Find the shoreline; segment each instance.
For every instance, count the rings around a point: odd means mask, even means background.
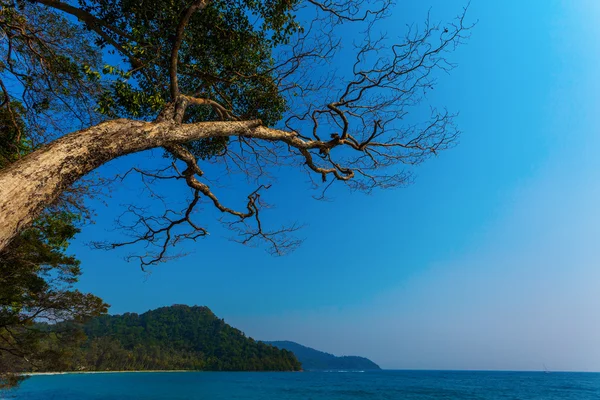
[[[57,375],[80,374],[105,374],[128,373],[192,373],[215,372],[279,372],[283,373],[288,372],[305,372],[304,370],[294,371],[219,371],[197,370],[123,370],[121,371],[70,371],[48,372],[32,372],[18,373],[19,376],[48,376]]]
[[[123,373],[170,373],[193,372],[203,372],[205,371],[191,370],[125,370],[121,371],[71,371],[49,372],[33,372],[19,373],[20,376],[33,376],[56,375],[79,374],[100,374]]]

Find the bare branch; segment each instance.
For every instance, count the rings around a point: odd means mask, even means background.
[[[376,20],[385,17],[389,9],[394,3],[388,0],[383,0],[376,2],[379,3],[374,9],[368,8],[364,11],[364,5],[369,3],[369,0],[351,1],[337,1],[327,0],[323,1],[311,0],[307,1],[323,11],[330,14],[337,19],[338,22],[355,22],[364,21],[371,17]]]

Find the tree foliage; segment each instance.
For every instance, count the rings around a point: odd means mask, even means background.
[[[2,103],[2,111],[10,117],[3,121],[7,130],[2,132],[5,140],[9,137],[13,137],[13,144],[18,145],[25,136],[36,147],[49,141],[70,130],[88,126],[99,121],[95,108],[100,86],[98,80],[85,72],[91,69],[98,69],[102,55],[92,43],[92,37],[89,32],[66,18],[64,14],[48,9],[43,9],[27,1],[14,2],[2,0],[0,4],[0,33],[2,37],[0,44],[0,82],[3,96]],[[22,157],[26,152],[15,154]]]

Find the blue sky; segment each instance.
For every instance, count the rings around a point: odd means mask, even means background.
[[[96,202],[96,225],[87,226],[71,248],[81,258],[84,273],[78,288],[98,294],[112,305],[110,313],[137,312],[175,303],[206,305],[225,320],[255,338],[267,340],[291,340],[336,354],[357,354],[369,357],[385,368],[540,370],[545,363],[549,369],[600,371],[600,269],[597,264],[600,259],[600,172],[598,123],[600,83],[597,71],[600,60],[600,3],[593,0],[493,1],[473,0],[468,18],[479,21],[468,44],[450,56],[460,67],[441,79],[431,102],[460,112],[458,122],[463,133],[459,146],[416,168],[417,181],[407,188],[364,195],[337,188],[331,202],[313,201],[305,177],[287,173],[267,195],[277,207],[268,218],[275,223],[297,221],[307,224],[300,234],[306,242],[288,257],[271,257],[260,248],[249,248],[230,242],[218,228],[206,239],[184,249],[192,254],[143,273],[136,264],[124,262],[122,252],[92,251],[84,243],[111,235],[111,222],[121,211],[119,205],[140,198],[139,187],[116,187],[106,206]],[[433,19],[446,19],[458,13],[466,3],[455,0],[428,0],[417,6],[404,1],[383,28],[401,35],[404,24],[422,20],[430,7]],[[147,160],[141,155],[125,157],[100,169],[106,177]],[[215,213],[207,208],[206,219],[210,229]],[[230,187],[224,198],[244,195]]]

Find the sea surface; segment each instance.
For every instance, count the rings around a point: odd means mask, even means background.
[[[30,377],[19,389],[8,392],[0,393],[0,399],[57,400],[106,400],[110,399],[129,400],[214,400],[218,399],[279,400],[396,399],[470,399],[484,400],[571,399],[575,400],[600,399],[600,373],[486,372],[410,371],[378,371],[374,372],[321,372],[273,373],[218,372],[143,373],[74,374]]]

